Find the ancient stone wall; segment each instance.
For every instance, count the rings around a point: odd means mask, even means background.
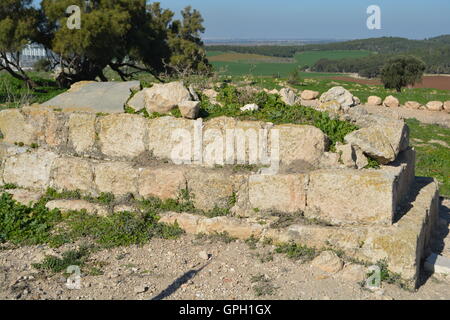
[[[111,193],[119,197],[131,195],[137,198],[175,199],[183,189],[188,191],[196,208],[205,211],[217,208],[229,209],[233,217],[207,218],[190,214],[165,213],[162,221],[169,222],[177,221],[187,232],[226,232],[244,238],[250,236],[271,238],[278,242],[294,241],[312,246],[342,249],[350,256],[373,263],[385,258],[393,271],[412,281],[416,281],[421,260],[426,252],[437,214],[437,185],[432,182],[417,189],[415,174],[415,151],[408,147],[408,130],[402,121],[388,120],[365,114],[355,107],[346,115],[361,128],[346,136],[347,145],[337,145],[335,153],[330,150],[327,136],[317,128],[305,125],[277,125],[256,121],[243,121],[222,117],[206,121],[167,117],[149,119],[139,115],[125,114],[106,115],[86,113],[66,113],[37,107],[0,111],[0,130],[3,138],[0,144],[0,184],[11,184],[31,190],[44,190],[50,187],[60,190],[78,190],[87,195]],[[300,216],[310,223],[292,225],[282,230],[274,229],[254,221],[261,218],[270,220],[285,215]],[[358,164],[365,155],[377,156],[382,164],[379,169],[365,169]],[[96,207],[96,213],[106,211]]]

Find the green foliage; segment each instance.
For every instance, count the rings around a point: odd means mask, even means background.
[[[412,55],[421,59],[427,64],[425,72],[437,74],[450,73],[448,62],[450,58],[450,35],[446,35],[423,40],[412,40],[395,37],[389,37],[373,38],[321,44],[314,44],[298,46],[263,45],[253,46],[208,46],[208,52],[214,51],[258,54],[268,56],[294,58],[298,61],[300,66],[309,65],[312,71],[321,72],[357,73],[365,77],[379,77],[383,65],[390,59],[399,54],[406,55]],[[255,70],[255,75],[264,75],[281,74],[286,77],[293,64],[281,63],[260,63]],[[225,65],[228,66],[228,74],[242,75],[249,72],[249,66],[241,62],[213,62],[214,67],[218,70]]]
[[[2,0],[0,7],[0,54],[2,58],[0,60],[0,70],[5,70],[11,75],[17,79],[25,81],[29,88],[34,87],[35,83],[30,78],[24,71],[20,64],[20,54],[22,49],[30,42],[37,39],[38,31],[38,12],[32,5],[32,0]]]
[[[95,200],[97,202],[101,204],[108,205],[112,204],[115,200],[115,198],[114,194],[110,193],[106,193],[102,192]]]
[[[82,199],[88,201],[97,203],[105,205],[109,205],[113,204],[115,200],[115,196],[111,193],[106,193],[102,192],[98,197],[94,197],[90,195],[83,195],[80,190],[64,190],[60,192],[53,188],[47,188],[46,192],[41,199],[41,203],[46,203],[53,200],[63,199],[78,200]]]
[[[292,106],[286,105],[278,95],[272,95],[265,92],[259,92],[247,97],[247,101],[241,102],[243,93],[233,86],[227,85],[219,91],[217,100],[223,104],[223,107],[212,104],[202,95],[202,112],[207,118],[211,118],[219,116],[227,116],[249,120],[258,120],[280,124],[292,123],[293,124],[307,124],[315,126],[322,130],[329,138],[333,146],[338,141],[343,142],[345,136],[349,133],[357,129],[357,127],[348,122],[330,118],[328,114],[323,112],[317,111],[311,108],[296,105]],[[240,111],[240,107],[245,103],[256,103],[261,108],[250,115]]]
[[[376,160],[368,156],[367,155],[368,165],[364,168],[367,169],[379,169],[380,167],[380,163]]]
[[[421,81],[423,73],[425,70],[425,64],[417,58],[411,56],[409,57],[399,57],[391,59],[386,64],[383,68],[381,72],[381,80],[386,88],[391,89],[396,89],[397,92],[401,92],[401,89],[409,85],[413,85]]]
[[[28,207],[20,204],[13,200],[11,194],[3,193],[0,197],[0,242],[10,241],[15,244],[29,245],[46,243],[50,241],[52,237],[51,232],[57,223],[61,221],[61,213],[57,210],[49,211],[45,206],[45,204],[40,202],[32,207]]]
[[[8,183],[4,185],[3,184],[3,189],[6,190],[16,189],[18,188],[17,185],[9,183]]]
[[[204,241],[208,240],[211,242],[215,242],[217,241],[222,242],[227,244],[233,242],[237,240],[238,239],[231,236],[230,236],[228,232],[224,232],[220,233],[216,232],[211,234],[207,234],[201,233],[196,235],[196,240]]]
[[[200,210],[195,207],[192,196],[187,189],[182,189],[176,199],[170,199],[162,200],[158,198],[152,197],[142,200],[138,202],[140,206],[143,210],[150,210],[158,213],[163,212],[178,212],[180,213],[185,212],[197,214],[205,216],[211,218],[221,216],[226,216],[230,214],[230,209],[234,204],[236,200],[236,196],[234,193],[228,200],[227,207],[223,208],[215,206],[213,209],[206,211]]]
[[[300,74],[298,69],[296,69],[289,73],[288,78],[288,83],[292,85],[300,85]]]
[[[77,81],[84,80],[106,79],[103,70],[107,67],[116,72],[121,79],[127,79],[139,72],[146,71],[157,77],[161,73],[184,73],[188,70],[195,72],[208,72],[210,68],[199,36],[204,31],[202,18],[199,12],[188,7],[181,12],[182,20],[173,20],[174,13],[167,9],[162,9],[159,2],[148,4],[144,1],[138,0],[104,1],[95,1],[88,10],[82,10],[82,28],[72,30],[67,27],[67,16],[60,14],[70,5],[77,5],[85,9],[85,4],[83,0],[43,0],[41,4],[42,8],[41,32],[39,39],[44,45],[59,55],[63,70],[70,68],[71,72],[63,72],[57,80],[62,87]]]
[[[50,272],[54,273],[58,273],[66,270],[70,266],[77,266],[81,268],[85,265],[86,261],[89,256],[90,252],[90,248],[86,246],[82,246],[77,250],[70,250],[63,253],[61,258],[54,256],[46,256],[42,263],[33,264],[32,266],[38,270]]]
[[[395,285],[396,285],[401,288],[406,290],[410,290],[411,288],[411,284],[402,279],[400,274],[391,272],[388,268],[386,260],[379,260],[376,265],[380,268],[381,283],[382,282]],[[374,273],[367,275],[370,276]]]
[[[47,72],[51,71],[51,62],[47,59],[41,59],[36,62],[35,62],[33,66],[33,70],[39,72]]]
[[[292,243],[286,243],[277,245],[277,247],[275,250],[276,253],[281,253],[286,254],[288,258],[295,260],[301,260],[302,262],[306,262],[311,260],[315,258],[317,254],[316,250],[313,248],[311,248],[291,242]]]
[[[269,278],[268,278],[263,274],[259,274],[257,275],[253,275],[249,281],[253,284],[253,288],[256,296],[259,297],[264,296],[271,295],[275,294],[277,287],[275,287],[272,283]]]
[[[59,89],[54,80],[48,79],[48,75],[34,72],[30,72],[28,75],[36,86],[34,90],[30,90],[26,83],[4,72],[0,72],[0,109],[5,108],[13,108],[18,107],[24,104],[41,103],[48,100],[65,91],[64,89]]]
[[[74,212],[69,214],[65,220],[70,231],[69,234],[72,239],[76,239],[82,237],[88,237],[94,240],[101,246],[106,248],[136,244],[140,245],[145,243],[153,237],[161,237],[167,239],[172,239],[177,237],[184,232],[176,225],[171,225],[163,224],[158,222],[159,218],[155,212],[147,211],[144,213],[135,213],[125,212],[115,213],[107,217],[102,217],[90,215],[85,212]]]
[[[211,67],[206,57],[206,53],[204,49],[200,34],[205,32],[205,28],[202,26],[204,21],[199,11],[188,6],[181,11],[182,20],[173,23],[168,42],[172,54],[170,58],[169,63],[172,69],[181,75],[199,73],[209,74],[211,70]]]
[[[446,197],[450,197],[450,178],[449,174],[450,170],[450,153],[449,149],[450,143],[450,129],[441,127],[437,125],[422,124],[417,119],[408,119],[407,123],[410,129],[410,143],[417,150],[416,161],[416,175],[421,176],[432,177],[438,180],[440,185],[440,195]]]

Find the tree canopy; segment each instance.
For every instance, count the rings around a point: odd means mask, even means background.
[[[402,56],[389,60],[388,62],[383,68],[381,72],[381,79],[386,89],[395,89],[400,93],[402,88],[416,83],[421,81],[425,68],[425,64],[420,60],[412,56]]]
[[[171,73],[188,70],[192,72],[210,72],[211,68],[207,60],[200,34],[205,31],[201,13],[189,7],[182,10],[182,20],[173,20],[174,12],[161,8],[160,3],[147,4],[145,0],[42,0],[41,7],[37,9],[30,6],[32,0],[2,0],[0,7],[0,55],[6,56],[6,52],[20,52],[28,42],[39,42],[55,54],[56,63],[62,68],[58,81],[63,86],[67,86],[74,82],[82,80],[106,79],[103,70],[109,66],[119,74],[122,79],[127,79],[137,72],[148,71],[157,77],[162,73]],[[81,27],[77,29],[68,27],[67,22],[70,17],[65,10],[72,5],[77,5],[81,10]],[[10,73],[15,69],[22,70],[16,65],[11,65],[11,71],[0,65]],[[26,76],[23,70],[18,74]]]
[[[25,45],[32,41],[36,40],[38,33],[37,27],[38,25],[38,14],[36,10],[31,7],[32,0],[2,0],[0,3],[0,70],[5,70],[16,78],[26,81],[29,87],[34,87],[35,85],[22,68],[20,64],[20,54]]]

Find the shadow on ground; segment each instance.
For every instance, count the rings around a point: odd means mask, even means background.
[[[186,283],[193,278],[201,271],[206,267],[208,266],[210,262],[209,262],[205,264],[205,265],[198,269],[189,270],[189,271],[185,273],[181,276],[174,280],[169,286],[154,297],[150,300],[162,300],[170,296],[178,290],[182,285]]]

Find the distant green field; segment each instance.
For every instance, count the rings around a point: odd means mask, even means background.
[[[261,57],[253,61],[245,59],[245,55],[240,54],[236,54],[236,61],[230,60],[230,53],[217,51],[206,52],[208,57],[215,57],[211,63],[216,71],[220,72],[221,74],[235,76],[245,75],[264,76],[270,76],[287,77],[290,72],[300,67],[307,66],[311,66],[317,61],[324,58],[331,59],[354,58],[370,55],[369,51],[337,50],[333,51],[309,51],[296,54],[294,58],[289,60],[286,59],[278,61],[261,61]],[[335,74],[322,74],[314,76],[331,76]],[[270,60],[271,56],[266,58]],[[250,59],[252,55],[248,55]],[[273,58],[271,59],[275,60],[278,58]],[[221,56],[224,59],[221,61]]]
[[[368,56],[372,53],[368,51],[346,50],[336,50],[334,51],[308,51],[296,54],[295,57],[296,60],[300,66],[313,66],[318,60],[326,58],[326,59],[335,60],[347,58],[359,58]]]

